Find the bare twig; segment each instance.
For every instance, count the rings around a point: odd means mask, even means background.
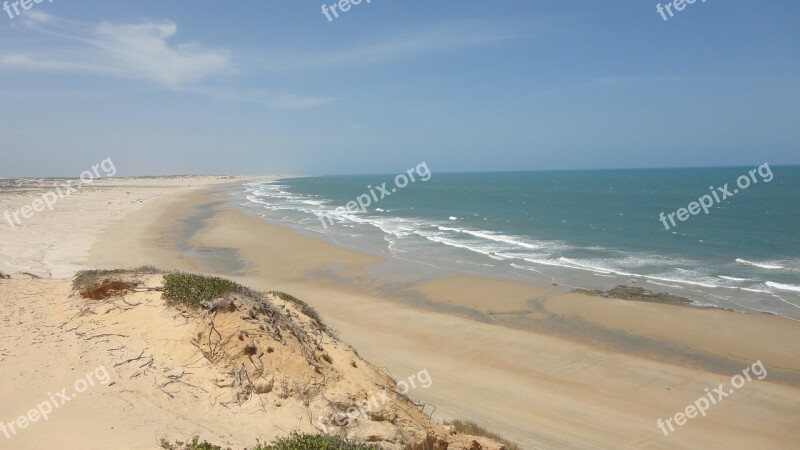
[[[127,335],[112,333],[107,333],[105,334],[101,334],[92,336],[85,338],[85,340],[89,340],[102,337],[116,336],[117,337],[130,337]],[[84,335],[79,335],[82,336]]]
[[[132,358],[122,362],[115,364],[114,367],[116,367],[135,361],[142,359],[144,352],[143,350],[140,355],[138,357]]]

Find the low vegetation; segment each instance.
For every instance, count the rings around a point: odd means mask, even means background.
[[[299,434],[295,433],[286,438],[281,438],[269,445],[260,443],[248,450],[380,450],[376,446],[347,441],[337,437],[322,435]],[[185,442],[177,441],[172,443],[164,439],[161,440],[161,448],[167,450],[229,450],[220,446],[211,444],[206,441],[200,442],[198,437],[194,437],[190,442]]]
[[[239,294],[256,301],[267,302],[263,295],[232,281],[217,277],[180,273],[169,273],[164,276],[163,298],[172,304],[182,304],[191,308],[198,308],[205,302],[211,302],[235,294]]]
[[[83,298],[98,300],[106,299],[118,295],[122,295],[134,289],[139,283],[135,280],[131,279],[131,275],[153,275],[162,273],[161,270],[151,266],[143,266],[133,269],[95,270],[79,271],[73,279],[73,289],[77,290]]]
[[[227,450],[222,447],[210,444],[206,441],[200,442],[198,437],[194,437],[190,442],[175,441],[174,443],[162,438],[160,442],[160,448],[167,450]]]
[[[322,435],[299,434],[295,433],[287,438],[280,438],[270,445],[259,444],[251,450],[355,450],[379,450],[379,447],[345,440],[337,437]]]
[[[497,434],[490,431],[472,422],[457,420],[445,423],[445,425],[452,426],[457,431],[463,434],[468,435],[488,438],[504,445],[507,450],[521,450],[521,447]]]

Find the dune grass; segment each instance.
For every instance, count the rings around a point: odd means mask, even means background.
[[[249,448],[249,450],[379,450],[379,447],[345,440],[338,437],[323,435],[317,435],[293,433],[288,437],[278,439],[271,444],[258,443],[255,447]],[[169,450],[228,450],[220,446],[214,445],[206,441],[200,442],[198,437],[194,437],[191,441],[185,442],[177,441],[172,443],[162,438],[160,445],[162,449]]]

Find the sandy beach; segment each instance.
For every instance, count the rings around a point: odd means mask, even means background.
[[[477,450],[800,449],[800,107],[800,3],[673,0],[587,4],[554,1],[458,2],[344,0],[216,3],[1,0],[0,99],[0,375],[0,450]]]
[[[25,411],[44,393],[101,364],[107,355],[56,328],[74,313],[68,278],[77,270],[87,268],[125,268],[143,265],[222,275],[258,290],[282,290],[309,302],[363,359],[401,379],[426,368],[434,382],[429,388],[413,391],[413,397],[436,407],[433,419],[468,419],[528,448],[793,448],[799,440],[797,406],[800,401],[800,353],[792,343],[800,339],[800,323],[775,316],[616,300],[571,293],[561,288],[454,274],[414,284],[394,285],[370,274],[370,268],[383,263],[381,258],[338,247],[238,211],[226,203],[226,193],[218,185],[232,180],[200,178],[173,180],[115,180],[38,215],[19,229],[0,228],[1,271],[17,275],[0,283],[5,309],[1,370],[11,381],[2,385],[3,421]],[[64,448],[103,448],[101,442],[130,442],[130,448],[146,448],[162,435],[200,434],[240,445],[264,434],[252,429],[252,418],[201,419],[190,405],[179,405],[167,398],[150,398],[141,387],[106,391],[104,386],[79,397],[52,420],[14,438],[15,448],[35,448],[75,426],[93,430],[67,440]],[[657,425],[690,405],[759,360],[769,375],[746,383],[706,412],[665,436]],[[149,349],[166,344],[147,341],[155,328],[167,326],[169,317],[139,315],[114,318],[141,331],[129,330],[125,346]],[[3,196],[3,207],[13,207],[23,196]],[[290,419],[270,432],[292,428]],[[46,277],[36,280],[19,272]]]

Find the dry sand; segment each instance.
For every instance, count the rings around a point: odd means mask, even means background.
[[[434,382],[429,389],[417,389],[410,395],[437,406],[436,418],[467,418],[522,444],[526,448],[795,448],[800,439],[800,372],[800,323],[778,317],[630,302],[565,293],[557,288],[455,275],[412,286],[393,286],[367,275],[381,259],[332,246],[218,204],[219,195],[180,187],[168,188],[133,208],[117,200],[128,187],[98,191],[96,200],[51,222],[35,217],[29,226],[39,229],[8,244],[10,230],[0,229],[0,270],[31,267],[57,275],[82,267],[129,267],[145,264],[189,270],[209,270],[203,262],[178,246],[184,224],[201,207],[215,211],[191,241],[194,250],[235,249],[244,264],[237,274],[239,280],[253,288],[285,290],[311,303],[367,361],[387,369],[398,379],[427,368]],[[25,409],[46,390],[63,385],[76,361],[67,348],[69,339],[51,329],[27,355],[6,344],[0,367],[14,381],[3,386],[3,417]],[[696,417],[667,437],[658,430],[655,420],[671,416],[722,383],[757,360],[761,360],[770,373],[764,380],[754,380],[709,409],[707,417]],[[2,302],[25,308],[27,316],[4,316],[18,325],[3,332],[4,342],[26,342],[39,314],[67,294],[64,283],[47,281],[55,294],[48,297],[4,289]],[[101,430],[134,415],[133,424],[145,417],[107,402],[94,408],[87,393],[82,407],[59,412],[64,428],[38,422],[37,433],[67,433],[68,421],[87,420]],[[134,404],[143,414],[157,417],[162,407],[145,397]],[[184,422],[176,419],[171,427],[183,430]],[[51,244],[65,256],[54,259]],[[119,435],[133,438],[135,426]],[[36,252],[25,254],[28,238]],[[187,432],[195,416],[185,415]],[[80,238],[68,238],[80,227]],[[90,363],[74,371],[92,369]]]
[[[89,251],[101,232],[113,224],[129,219],[137,214],[139,210],[151,202],[165,196],[194,191],[216,185],[244,179],[248,177],[214,177],[184,176],[186,177],[128,178],[103,178],[86,185],[78,192],[59,200],[50,211],[46,208],[12,228],[5,218],[0,219],[0,271],[9,272],[27,271],[39,276],[60,278],[70,276],[79,270],[86,269],[85,261]],[[0,190],[0,211],[19,211],[23,206],[28,205],[45,193],[53,191],[54,180],[39,179],[22,181],[19,188],[12,191]]]

